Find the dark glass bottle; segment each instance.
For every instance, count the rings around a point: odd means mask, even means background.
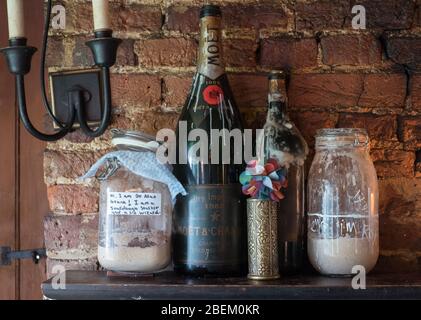
[[[245,273],[247,265],[245,203],[239,182],[239,176],[244,167],[243,153],[233,149],[244,144],[241,133],[239,142],[225,133],[216,139],[212,134],[211,130],[223,130],[242,132],[243,128],[240,114],[233,97],[225,71],[222,53],[221,12],[219,7],[208,5],[201,9],[201,29],[198,70],[194,78],[191,91],[181,115],[177,131],[177,148],[178,160],[174,168],[175,175],[186,188],[188,196],[178,199],[175,209],[173,234],[174,238],[174,266],[176,271],[196,275],[239,275]],[[201,129],[209,139],[203,145],[209,155],[197,159],[197,141],[185,141],[187,136]],[[222,162],[223,146],[230,157],[229,161]],[[215,157],[215,150],[219,150],[219,156]],[[235,161],[240,154],[240,161]]]
[[[295,273],[302,267],[304,254],[305,214],[305,177],[304,162],[308,153],[308,146],[299,131],[290,120],[287,111],[287,99],[282,89],[284,86],[284,76],[282,73],[274,72],[269,75],[269,106],[267,123],[271,129],[266,128],[264,146],[265,162],[270,158],[277,157],[280,163],[287,167],[287,171],[288,187],[283,191],[285,198],[279,202],[278,209],[279,213],[278,220],[278,227],[279,269],[282,274]]]

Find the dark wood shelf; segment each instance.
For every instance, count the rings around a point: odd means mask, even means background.
[[[239,300],[294,299],[421,299],[421,274],[372,274],[367,276],[367,290],[354,290],[351,285],[351,278],[331,278],[313,275],[286,276],[279,280],[264,282],[256,282],[241,278],[214,278],[196,279],[179,276],[169,272],[147,278],[107,277],[106,272],[84,271],[67,271],[66,276],[66,290],[54,290],[50,279],[42,285],[44,296],[48,299],[58,300],[62,299],[69,300],[77,299],[84,300],[125,300],[129,299],[146,300],[220,300],[235,299]]]

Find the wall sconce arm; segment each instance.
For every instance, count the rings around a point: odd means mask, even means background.
[[[113,31],[109,29],[96,30],[94,39],[87,42],[86,44],[92,51],[96,66],[102,69],[101,75],[102,113],[101,120],[97,129],[92,129],[88,124],[86,113],[86,102],[84,98],[84,89],[80,87],[74,87],[67,92],[68,96],[68,105],[69,111],[67,116],[66,114],[67,121],[64,123],[59,120],[52,110],[49,103],[46,92],[45,76],[44,75],[49,26],[52,8],[52,0],[47,0],[47,11],[44,28],[40,74],[43,105],[50,117],[58,127],[59,131],[54,134],[45,134],[36,129],[29,119],[26,102],[24,76],[30,72],[32,58],[37,49],[33,47],[27,46],[27,38],[13,38],[9,40],[9,46],[0,50],[6,58],[9,70],[15,77],[16,87],[16,94],[19,113],[22,122],[28,132],[38,139],[45,141],[56,141],[62,138],[72,130],[76,119],[76,116],[83,132],[90,137],[98,137],[104,133],[108,127],[111,121],[111,101],[110,68],[115,64],[117,57],[117,50],[122,41],[112,36]]]
[[[15,75],[16,87],[16,93],[19,113],[22,123],[29,133],[38,139],[44,141],[51,142],[56,141],[62,138],[69,133],[73,126],[74,121],[75,117],[75,111],[73,107],[69,107],[70,113],[68,119],[65,126],[58,132],[54,134],[45,134],[37,130],[31,122],[28,115],[26,103],[25,92],[24,75]]]
[[[111,108],[112,110],[111,100],[110,72],[108,67],[103,67],[101,74],[101,82],[103,87],[102,91],[103,97],[103,109],[102,118],[98,128],[94,130],[89,127],[88,122],[86,118],[86,108],[84,108],[84,101],[83,92],[80,90],[76,90],[70,93],[72,104],[76,110],[79,123],[82,130],[87,136],[92,137],[97,137],[102,135],[107,129],[111,119]]]

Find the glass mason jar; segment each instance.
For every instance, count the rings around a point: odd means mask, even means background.
[[[369,153],[369,138],[365,130],[359,129],[323,129],[318,132],[316,138],[316,154],[308,177],[308,253],[310,261],[316,270],[322,274],[332,276],[346,276],[354,273],[353,268],[360,265],[368,272],[373,269],[376,264],[379,254],[378,184],[376,172]]]
[[[116,159],[108,159],[105,171],[100,175],[100,210],[98,258],[101,265],[108,270],[119,272],[150,273],[160,271],[168,266],[171,261],[171,247],[172,211],[173,207],[169,190],[167,185],[151,180],[135,174],[129,170]],[[153,137],[134,132],[125,132],[113,130],[113,138],[112,142],[118,150],[140,152],[155,152],[158,146]]]

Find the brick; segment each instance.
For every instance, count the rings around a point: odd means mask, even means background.
[[[416,177],[419,178],[421,177],[421,150],[417,150],[416,153],[416,158],[415,169]]]
[[[47,187],[47,193],[51,211],[58,213],[69,213],[73,214],[94,213],[98,212],[98,197],[99,195],[97,190],[92,188],[75,185],[56,185]]]
[[[63,67],[65,62],[63,58],[65,54],[65,49],[63,43],[63,38],[56,36],[50,36],[48,39],[48,43],[46,59],[46,64],[49,66]]]
[[[311,148],[315,145],[315,135],[319,129],[330,128],[335,128],[338,120],[338,115],[333,113],[321,112],[317,112],[307,111],[301,112],[291,111],[290,114],[291,120],[294,122]]]
[[[48,257],[52,259],[65,260],[80,260],[96,258],[97,254],[98,238],[98,216],[47,216],[44,221],[44,234]]]
[[[92,3],[71,3],[66,5],[66,30],[80,32],[85,31],[93,34],[94,25],[93,24],[93,20]]]
[[[228,5],[223,8],[223,23],[226,28],[249,28],[251,27],[256,29],[269,28],[286,28],[288,23],[288,16],[284,9],[280,7],[263,4],[261,5],[237,5]]]
[[[390,254],[388,250],[387,254],[381,252],[378,262],[376,266],[376,272],[380,274],[380,273],[384,274],[389,273],[412,273],[421,272],[421,265],[418,263],[416,253],[412,253],[403,255],[401,249],[394,254]]]
[[[91,50],[87,47],[85,43],[90,39],[90,37],[84,36],[79,36],[74,38],[75,43],[73,49],[72,54],[72,58],[73,66],[78,67],[90,66],[94,65],[94,62]]]
[[[289,91],[290,105],[292,108],[315,107],[348,107],[357,105],[359,95],[361,93],[363,77],[361,75],[351,74],[298,74],[292,76]]]
[[[224,57],[226,65],[230,67],[256,67],[256,59],[257,51],[258,47],[256,41],[252,40],[244,39],[232,39],[228,40],[225,40],[223,46]]]
[[[260,64],[265,67],[288,69],[292,69],[310,67],[317,65],[317,43],[315,39],[306,39],[277,38],[273,39],[267,39],[262,41],[262,44],[260,58]]]
[[[190,91],[192,84],[192,77],[167,76],[163,78],[163,93],[164,105],[169,108],[179,108],[183,106],[186,101],[188,95]]]
[[[387,55],[390,59],[396,63],[409,66],[414,69],[421,64],[421,37],[403,37],[395,38],[388,37],[390,38],[386,38],[386,49]]]
[[[66,135],[64,139],[69,142],[77,144],[80,143],[88,143],[92,142],[95,138],[86,136],[81,129],[78,129]]]
[[[421,25],[421,0],[416,0],[416,10],[414,19],[414,23],[413,27],[420,27]]]
[[[148,134],[155,135],[159,130],[164,129],[168,129],[175,130],[177,126],[180,115],[175,112],[149,112],[145,113],[139,113],[134,116],[134,130],[144,132]]]
[[[97,259],[93,258],[94,259],[78,260],[59,260],[47,258],[47,278],[51,278],[64,271],[80,270],[91,271],[97,271],[101,269],[98,263]]]
[[[86,46],[86,42],[91,38],[88,37],[80,36],[75,38],[75,44],[73,50],[73,65],[80,67],[90,66],[94,65],[93,55],[90,49]],[[137,58],[134,52],[134,40],[124,39],[118,49],[117,53],[117,57],[116,66],[134,66],[137,62]]]
[[[223,7],[223,24],[224,28],[252,28],[256,29],[269,28],[286,28],[288,24],[288,16],[284,9],[278,6],[273,6],[265,4],[261,5],[244,5],[236,4],[234,5],[228,5]],[[199,19],[200,7],[172,6],[168,10],[167,29],[186,33],[199,31]]]
[[[338,124],[337,126],[340,128],[361,128],[366,129],[368,133],[371,140],[379,141],[388,140],[397,140],[397,124],[396,117],[392,115],[387,115],[381,116],[370,114],[356,114],[346,113],[344,114],[340,114]]]
[[[140,65],[146,67],[172,66],[173,67],[183,67],[194,66],[196,63],[197,48],[198,48],[197,44],[194,40],[182,38],[168,38],[166,39],[157,39],[141,40],[136,43],[135,47],[135,51],[138,56]]]
[[[267,102],[268,82],[266,75],[233,74],[229,76],[230,85],[239,109],[250,108],[263,107],[267,106]]]
[[[402,108],[405,106],[406,88],[406,76],[403,74],[369,74],[364,76],[364,90],[358,102],[358,105],[372,107],[381,107]]]
[[[199,32],[200,18],[199,20],[200,7],[173,6],[169,6],[167,14],[168,15],[167,22],[167,27],[169,30],[183,32],[181,33]]]
[[[354,0],[350,1],[346,0],[322,0],[311,2],[297,2],[294,8],[296,15],[296,27],[298,31],[307,30],[316,31],[338,29],[352,29],[352,7],[355,5],[362,5],[366,8],[367,28],[372,29],[406,29],[411,27],[415,8],[414,2],[406,0],[392,0],[388,1],[380,0]]]
[[[372,157],[376,168],[377,174],[380,178],[397,178],[406,177],[410,178],[414,177],[415,157],[415,153],[406,151],[398,150],[384,150],[376,152],[372,152]]]
[[[409,87],[411,103],[412,103],[412,108],[413,108],[417,111],[421,111],[421,74],[415,74],[411,77],[410,82],[410,87]]]
[[[351,8],[348,0],[322,0],[308,3],[306,2],[300,2],[296,3],[294,10],[296,14],[296,26],[297,30],[307,30],[316,31],[330,29],[343,29],[346,25],[345,21],[348,20],[351,13]]]
[[[290,87],[290,103],[293,108],[312,107],[350,107],[354,106],[375,107],[399,107],[403,108],[405,104],[406,86],[406,80],[405,75],[400,74],[309,74],[298,74],[292,76]]]
[[[160,106],[161,94],[161,82],[159,77],[154,75],[136,74],[113,74],[111,78],[111,84],[113,96],[113,105],[121,107],[124,106],[135,106],[141,108],[148,108]]]
[[[399,120],[399,136],[400,140],[404,143],[406,149],[415,150],[421,148],[421,117],[401,117]]]
[[[156,110],[150,111],[136,111],[130,110],[127,112],[124,110],[115,114],[114,114],[111,128],[117,128],[121,130],[138,131],[146,133],[154,136],[159,130],[164,128],[175,129],[177,125],[179,114],[177,108],[168,107],[165,111],[160,111]],[[103,138],[109,141],[112,137],[109,131]]]
[[[160,7],[156,6],[152,6],[133,4],[131,5],[115,5],[112,17],[112,23],[114,30],[124,32],[139,32],[143,31],[156,32],[160,31],[161,27],[162,27],[163,19]]]
[[[120,46],[119,47],[117,52],[117,56],[116,65],[119,66],[133,66],[137,65],[137,57],[134,52],[134,45],[135,41],[130,39],[124,39]]]
[[[377,64],[381,62],[382,55],[381,54],[381,46],[380,41],[371,35],[339,35],[326,37],[321,39],[321,45],[323,56],[323,63],[330,65],[366,65]]]
[[[112,5],[111,26],[114,31],[125,32],[159,32],[162,26],[162,14],[160,8],[157,6],[150,6],[133,4],[131,5],[126,5],[115,3]],[[86,31],[92,33],[93,27],[93,20],[92,5],[89,3],[77,3],[72,5],[67,11],[68,17],[68,28],[77,31]]]
[[[411,27],[415,10],[415,5],[413,1],[403,0],[390,0],[386,1],[382,0],[352,0],[351,5],[362,5],[366,8],[367,28],[376,28],[389,30],[398,29],[406,29]]]
[[[380,195],[379,208],[381,214],[380,225],[380,231],[382,250],[392,250],[405,249],[415,251],[420,251],[421,247],[421,191],[420,180],[416,179],[410,179],[394,178],[396,179],[379,180],[379,193]]]
[[[114,116],[115,121],[112,127],[113,127],[125,130],[133,130],[143,132],[154,136],[159,130],[164,129],[168,129],[175,130],[177,126],[180,115],[179,113],[171,110],[167,112],[158,111],[140,112],[126,114],[124,113]]]
[[[407,224],[397,223],[394,221],[386,218],[382,218],[380,226],[380,239],[383,250],[392,250],[407,249],[415,251],[421,249],[421,231],[412,224]]]
[[[416,170],[415,174],[416,178],[421,178],[421,162],[417,162],[415,166],[415,170]]]
[[[90,168],[100,157],[102,153],[96,152],[77,152],[63,151],[61,152],[57,151],[47,150],[44,155],[44,168],[45,182],[49,185],[65,182],[68,180],[74,180],[85,174]]]

